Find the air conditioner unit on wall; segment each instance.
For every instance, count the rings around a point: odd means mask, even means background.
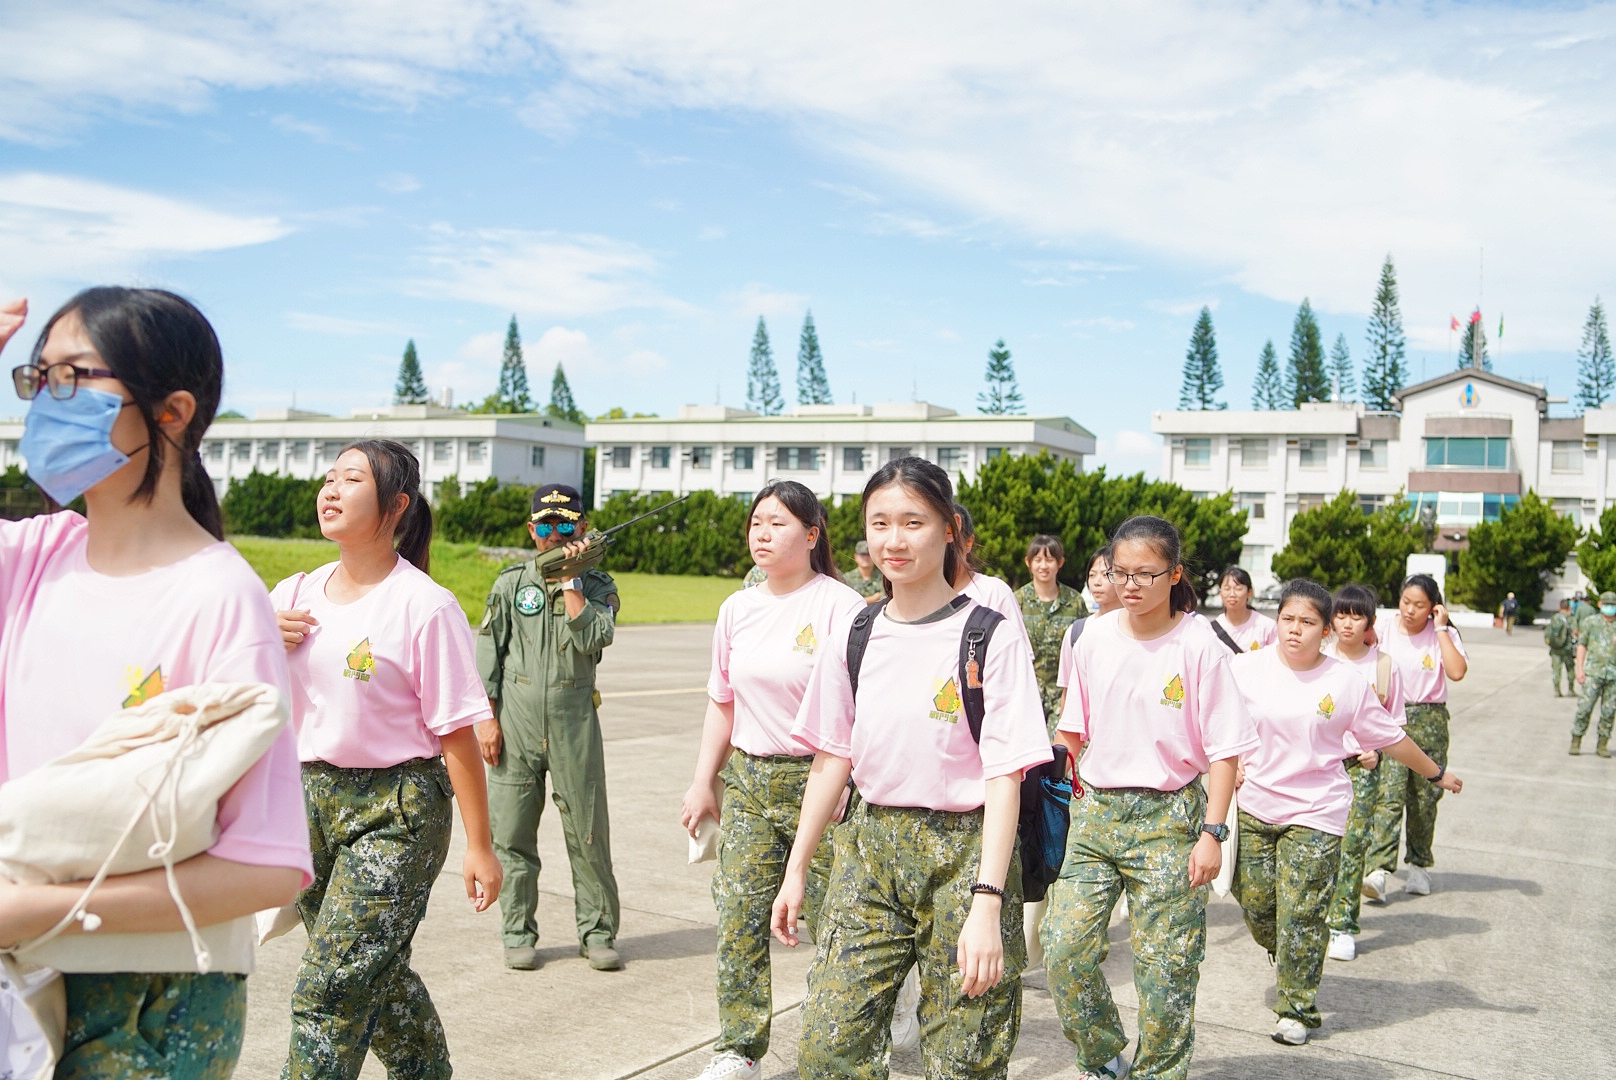
[[[1170,446],[1177,448],[1181,448],[1184,446],[1185,442],[1184,438],[1180,437],[1175,437],[1170,439]]]
[[[1300,448],[1303,441],[1295,438],[1286,439],[1286,448]]]

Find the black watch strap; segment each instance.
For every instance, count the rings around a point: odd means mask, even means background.
[[[1227,840],[1229,833],[1229,827],[1225,824],[1216,824],[1209,823],[1204,824],[1201,831],[1210,835],[1221,844]]]

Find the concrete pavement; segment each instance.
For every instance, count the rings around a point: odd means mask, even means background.
[[[1328,963],[1319,999],[1325,1025],[1307,1048],[1283,1048],[1271,1042],[1273,973],[1230,900],[1213,900],[1198,1005],[1195,1077],[1378,1080],[1425,1076],[1594,1078],[1616,1072],[1616,761],[1566,755],[1573,700],[1553,698],[1541,633],[1466,632],[1471,675],[1453,689],[1453,769],[1466,780],[1465,794],[1442,801],[1431,897],[1392,896],[1386,907],[1365,906],[1359,960]],[[615,857],[623,904],[623,973],[595,973],[577,956],[569,878],[558,821],[547,815],[541,830],[541,971],[517,974],[501,967],[497,911],[474,916],[463,899],[458,841],[415,942],[415,961],[443,1016],[459,1077],[686,1080],[701,1071],[716,1030],[710,865],[688,867],[676,810],[693,768],[704,697],[711,626],[623,627],[601,670]],[[237,1076],[277,1076],[288,1038],[287,1002],[304,939],[297,931],[264,947],[250,990],[247,1044]],[[1039,971],[1026,979],[1024,1019],[1012,1076],[1020,1080],[1077,1076]],[[777,946],[773,965],[777,1020],[765,1077],[795,1077],[796,1013],[810,956]],[[1118,921],[1106,968],[1131,1034],[1135,1004],[1126,926]],[[924,1068],[917,1051],[893,1059],[894,1077],[919,1078]],[[372,1057],[364,1076],[384,1075]]]

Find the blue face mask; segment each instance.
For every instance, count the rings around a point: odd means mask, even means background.
[[[1602,605],[1600,609],[1602,614],[1606,616],[1616,616],[1616,605]]]
[[[58,504],[67,504],[131,460],[110,442],[110,433],[125,403],[119,395],[81,386],[72,397],[60,401],[46,392],[34,398],[26,418],[24,433],[18,449],[26,461],[28,476]]]

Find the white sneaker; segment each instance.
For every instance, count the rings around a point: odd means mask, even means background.
[[[1080,1075],[1080,1080],[1123,1080],[1127,1075],[1131,1066],[1129,1060],[1119,1055],[1105,1065],[1092,1069],[1087,1070]]]
[[[1425,869],[1411,864],[1407,868],[1405,879],[1405,892],[1411,895],[1425,896],[1431,894],[1431,880]]]
[[[1378,868],[1365,875],[1360,888],[1361,895],[1372,903],[1379,904],[1385,904],[1389,889],[1390,874],[1384,868]]]
[[[1304,1045],[1308,1041],[1309,1035],[1308,1030],[1301,1022],[1289,1017],[1282,1017],[1277,1020],[1275,1030],[1272,1035],[1274,1041],[1282,1044],[1296,1046]]]
[[[715,1055],[705,1070],[694,1080],[753,1080],[761,1075],[761,1064],[731,1051],[725,1051]]]
[[[1327,958],[1339,961],[1353,961],[1356,955],[1355,938],[1352,934],[1342,931],[1331,930],[1327,954]]]
[[[920,993],[917,968],[912,967],[901,985],[895,1007],[891,1027],[891,1043],[893,1053],[907,1052],[918,1046],[921,1039],[921,1026],[917,1016]]]

